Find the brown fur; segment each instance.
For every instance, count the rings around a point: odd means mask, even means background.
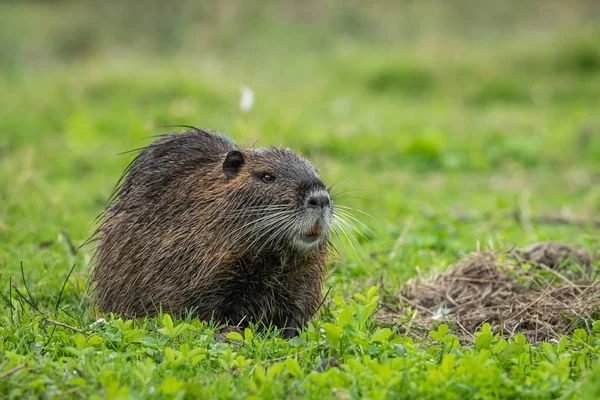
[[[325,188],[312,165],[287,149],[240,150],[226,137],[210,132],[193,129],[185,133],[166,136],[143,150],[128,168],[111,204],[104,213],[96,238],[99,242],[95,256],[93,277],[97,305],[102,312],[122,313],[127,316],[155,315],[159,309],[172,313],[191,312],[200,319],[238,324],[252,321],[289,329],[285,334],[291,336],[309,320],[318,308],[321,298],[321,284],[328,252],[328,227],[321,242],[307,250],[300,250],[291,244],[291,237],[297,226],[312,222],[305,198]],[[244,164],[235,171],[235,176],[227,177],[224,171],[230,152],[243,154]],[[289,213],[276,223],[259,229],[261,221],[269,221],[270,206]],[[275,175],[277,180],[273,185],[259,180],[265,171]],[[333,206],[322,209],[324,225]]]

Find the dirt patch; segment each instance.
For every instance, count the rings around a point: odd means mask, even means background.
[[[485,322],[489,322],[495,332],[502,332],[506,338],[522,332],[532,342],[558,338],[580,327],[589,328],[588,322],[599,316],[600,296],[600,283],[596,278],[598,269],[593,257],[586,251],[555,242],[536,243],[523,249],[506,252],[473,253],[427,283],[417,279],[408,282],[407,286],[391,302],[387,302],[381,313],[382,321],[398,323],[407,330],[420,326],[424,332],[439,323],[447,323],[455,327],[458,334],[464,338],[469,337]],[[417,310],[417,316],[407,321],[408,310]]]
[[[579,265],[589,272],[593,262],[593,258],[587,251],[557,242],[543,242],[533,244],[521,250],[516,250],[512,251],[513,255],[518,256],[527,261],[531,261],[535,263],[544,265],[557,270],[565,266],[570,263]]]

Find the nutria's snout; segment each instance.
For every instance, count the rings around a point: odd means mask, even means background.
[[[306,207],[314,209],[324,209],[330,206],[331,199],[329,195],[326,191],[321,190],[313,192],[307,197],[306,202]]]
[[[332,200],[329,193],[326,189],[318,189],[310,190],[305,197],[303,207],[303,213],[299,231],[296,234],[294,238],[294,244],[297,249],[303,251],[307,251],[317,247],[328,240],[333,216],[333,207]]]

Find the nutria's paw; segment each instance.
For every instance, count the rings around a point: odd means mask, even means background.
[[[290,339],[295,337],[299,335],[300,331],[300,324],[296,322],[290,322],[292,323],[288,323],[285,327],[281,329],[281,337],[285,339]]]

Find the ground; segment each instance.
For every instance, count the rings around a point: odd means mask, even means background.
[[[113,2],[103,6],[88,2],[8,2],[0,5],[0,280],[0,393],[10,398],[32,397],[179,398],[186,397],[253,398],[597,398],[600,394],[600,325],[597,313],[560,339],[533,341],[524,336],[502,336],[486,324],[469,333],[478,338],[457,340],[452,322],[435,324],[427,335],[405,328],[411,312],[392,324],[383,322],[381,312],[410,278],[443,272],[470,252],[487,249],[499,251],[554,239],[597,254],[600,242],[600,102],[600,9],[592,2],[485,2],[475,8],[464,2],[377,3],[367,9],[354,2],[259,3],[250,9],[237,2],[207,3],[201,7],[182,1],[166,7],[156,0],[143,6]],[[319,166],[323,180],[334,187],[335,204],[354,208],[353,215],[361,221],[353,238],[333,238],[341,256],[331,261],[323,291],[329,293],[318,316],[302,335],[290,341],[253,329],[225,336],[216,326],[193,320],[173,320],[169,315],[131,321],[105,315],[106,322],[92,325],[99,317],[85,292],[93,246],[77,249],[95,228],[95,222],[131,154],[119,154],[149,144],[152,135],[174,131],[177,123],[224,131],[241,145],[293,147]],[[252,88],[256,98],[250,111],[240,111],[240,87]]]

